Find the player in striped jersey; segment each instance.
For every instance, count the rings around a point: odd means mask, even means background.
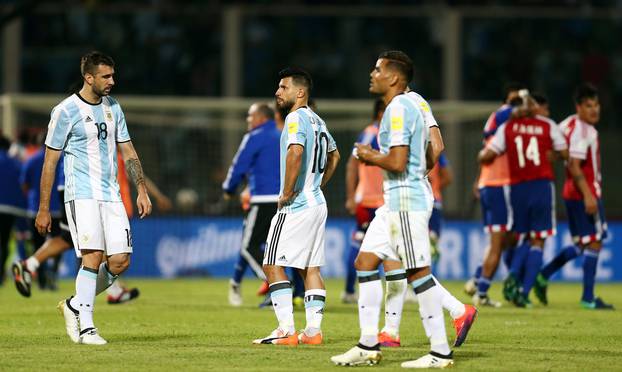
[[[520,307],[531,306],[528,295],[536,280],[537,275],[541,268],[545,238],[556,235],[554,174],[549,155],[555,153],[566,159],[568,155],[567,146],[561,132],[555,122],[542,116],[533,115],[508,120],[499,127],[492,139],[480,153],[478,159],[486,165],[502,154],[507,154],[511,186],[510,193],[511,209],[514,222],[513,231],[521,236],[524,242],[522,246],[526,247],[527,255],[516,269],[514,259],[509,277],[518,289],[511,297],[514,304]],[[518,272],[524,270],[524,279],[520,285]],[[489,288],[485,287],[484,292]]]
[[[505,247],[504,259],[508,268],[515,250],[511,248],[515,243],[512,238],[512,234],[508,234],[512,226],[511,214],[508,209],[510,203],[509,198],[509,177],[507,159],[505,154],[494,159],[493,163],[481,165],[479,177],[476,182],[474,194],[480,200],[485,232],[489,233],[489,243],[484,256],[482,264],[477,267],[473,276],[465,285],[465,292],[473,297],[474,304],[479,306],[500,307],[500,303],[489,298],[487,292],[500,260],[502,251]],[[490,115],[485,124],[483,133],[484,145],[490,142],[500,125],[511,118],[515,107],[523,103],[518,92],[525,88],[519,83],[510,82],[505,85],[503,105]]]
[[[378,337],[378,325],[380,308],[382,300],[382,286],[377,268],[383,260],[401,261],[407,276],[417,294],[421,318],[431,345],[430,353],[416,360],[403,363],[401,367],[414,368],[441,368],[454,364],[445,332],[442,302],[448,293],[431,274],[430,242],[428,235],[428,224],[433,205],[432,191],[426,176],[443,149],[442,139],[438,127],[429,128],[426,124],[419,104],[404,92],[413,75],[413,61],[402,51],[388,51],[380,54],[374,68],[370,74],[370,92],[382,97],[387,106],[380,125],[378,138],[380,151],[374,151],[369,146],[357,145],[357,157],[364,163],[381,167],[384,171],[384,206],[378,210],[364,238],[356,264],[357,274],[359,278],[359,319],[361,334],[358,344],[343,354],[331,357],[331,361],[338,365],[376,364],[382,359]],[[465,311],[465,320],[456,344],[463,342],[476,314],[476,310],[469,305],[469,311]]]
[[[269,292],[279,325],[268,337],[254,340],[254,344],[294,345],[299,343],[316,345],[322,343],[321,325],[327,293],[319,269],[324,263],[324,234],[327,211],[326,203],[322,190],[332,176],[339,160],[339,154],[336,145],[323,120],[307,106],[312,86],[312,79],[308,72],[298,68],[286,68],[279,73],[279,87],[275,94],[278,108],[288,111],[280,142],[280,189],[277,212],[272,219],[263,261],[263,268],[269,283]],[[307,325],[298,336],[294,323],[291,285],[283,267],[296,267],[305,281],[305,306]]]
[[[546,292],[548,280],[553,274],[569,261],[583,254],[584,258],[583,267],[583,292],[580,305],[587,309],[613,309],[612,305],[604,302],[601,298],[594,296],[594,289],[597,263],[603,240],[607,235],[607,227],[602,200],[602,186],[600,154],[600,144],[596,127],[600,117],[600,105],[597,89],[588,84],[584,84],[576,89],[575,96],[576,114],[570,116],[561,123],[560,127],[568,143],[570,155],[566,171],[566,178],[562,194],[566,207],[570,230],[574,244],[565,248],[548,264],[544,267],[538,276],[533,290],[541,303],[548,304]]]
[[[124,115],[118,102],[108,95],[114,85],[114,62],[112,58],[99,52],[90,52],[81,58],[82,89],[64,100],[52,110],[46,141],[46,154],[42,173],[40,202],[35,224],[40,234],[44,234],[50,229],[51,221],[49,209],[51,188],[54,182],[56,167],[62,152],[64,152],[65,192],[65,207],[77,255],[82,258],[82,265],[76,279],[76,295],[60,302],[59,307],[65,318],[66,330],[71,340],[76,343],[101,345],[107,343],[99,334],[93,323],[93,312],[95,296],[109,286],[123,272],[128,268],[132,249],[130,226],[121,198],[119,185],[117,181],[117,145],[120,149],[129,175],[136,185],[138,192],[137,206],[141,219],[151,213],[152,206],[147,193],[142,168],[128,132]]]

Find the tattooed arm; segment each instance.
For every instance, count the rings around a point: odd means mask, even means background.
[[[129,177],[135,185],[138,192],[137,205],[140,218],[143,218],[151,213],[152,209],[152,205],[147,192],[147,188],[145,178],[140,161],[131,141],[120,143],[118,143],[119,148],[125,164],[126,171]]]

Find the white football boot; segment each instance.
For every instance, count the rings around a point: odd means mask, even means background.
[[[481,297],[477,294],[476,294],[472,296],[472,301],[475,306],[486,307],[498,308],[503,307],[501,303],[492,299],[487,296],[485,297]]]
[[[380,350],[367,350],[362,348],[357,345],[349,350],[345,354],[338,355],[331,357],[331,361],[337,365],[344,366],[369,365],[374,365],[379,363],[382,358],[382,354]]]
[[[404,362],[401,365],[401,367],[406,368],[416,368],[420,369],[435,368],[445,368],[453,366],[454,363],[452,357],[452,353],[448,356],[444,356],[433,352],[431,352],[416,360]]]
[[[107,344],[107,341],[101,337],[98,333],[97,328],[88,328],[81,332],[80,338],[80,342],[81,344],[92,345],[103,345]]]
[[[238,307],[242,305],[243,303],[243,297],[242,299],[240,284],[238,283],[235,283],[232,279],[229,284],[229,288],[228,297],[229,303],[231,306]]]
[[[80,341],[79,312],[71,307],[70,302],[72,296],[66,300],[62,300],[58,303],[57,308],[63,316],[65,321],[66,331],[71,340],[75,343],[79,343]]]
[[[474,279],[472,278],[470,278],[466,283],[465,281],[464,290],[464,291],[467,295],[472,296],[477,293],[477,286]]]

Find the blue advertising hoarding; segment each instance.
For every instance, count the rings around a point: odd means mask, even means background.
[[[202,276],[225,277],[230,276],[238,256],[242,234],[242,220],[238,218],[148,218],[144,220],[133,219],[131,223],[134,246],[131,265],[126,276],[173,278],[183,276]],[[466,221],[447,221],[444,225],[439,246],[441,250],[441,259],[435,264],[434,272],[440,279],[465,280],[470,276],[481,261],[487,242],[487,237],[478,222]],[[329,218],[326,231],[326,264],[322,271],[325,277],[344,277],[346,270],[344,262],[349,250],[350,238],[354,225],[351,219]],[[622,281],[622,255],[615,247],[616,236],[622,236],[622,223],[609,223],[609,235],[600,256],[597,277],[598,281]],[[549,262],[560,249],[571,243],[566,223],[559,223],[557,237],[548,239],[543,262]],[[565,266],[553,279],[576,281],[582,278],[582,257]],[[64,257],[64,264],[60,275],[69,276],[74,274],[75,258],[73,252],[67,252]],[[506,273],[505,265],[500,265],[496,278],[503,278]]]

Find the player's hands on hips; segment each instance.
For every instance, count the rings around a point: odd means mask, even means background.
[[[596,200],[594,196],[590,194],[589,194],[585,197],[584,198],[585,212],[590,215],[593,215],[597,213],[597,204]]]
[[[150,214],[151,214],[152,210],[152,204],[149,197],[146,192],[139,192],[137,199],[137,206],[139,214],[139,215],[141,219]]]
[[[285,193],[279,197],[277,207],[278,211],[279,210],[291,204],[299,192],[288,192],[290,193]]]
[[[357,159],[367,164],[370,158],[373,153],[373,150],[370,145],[366,145],[358,143],[355,143],[355,150],[357,155]]]
[[[49,211],[45,210],[39,210],[36,216],[35,222],[35,226],[37,230],[40,234],[44,236],[48,233],[51,232],[51,216]]]

